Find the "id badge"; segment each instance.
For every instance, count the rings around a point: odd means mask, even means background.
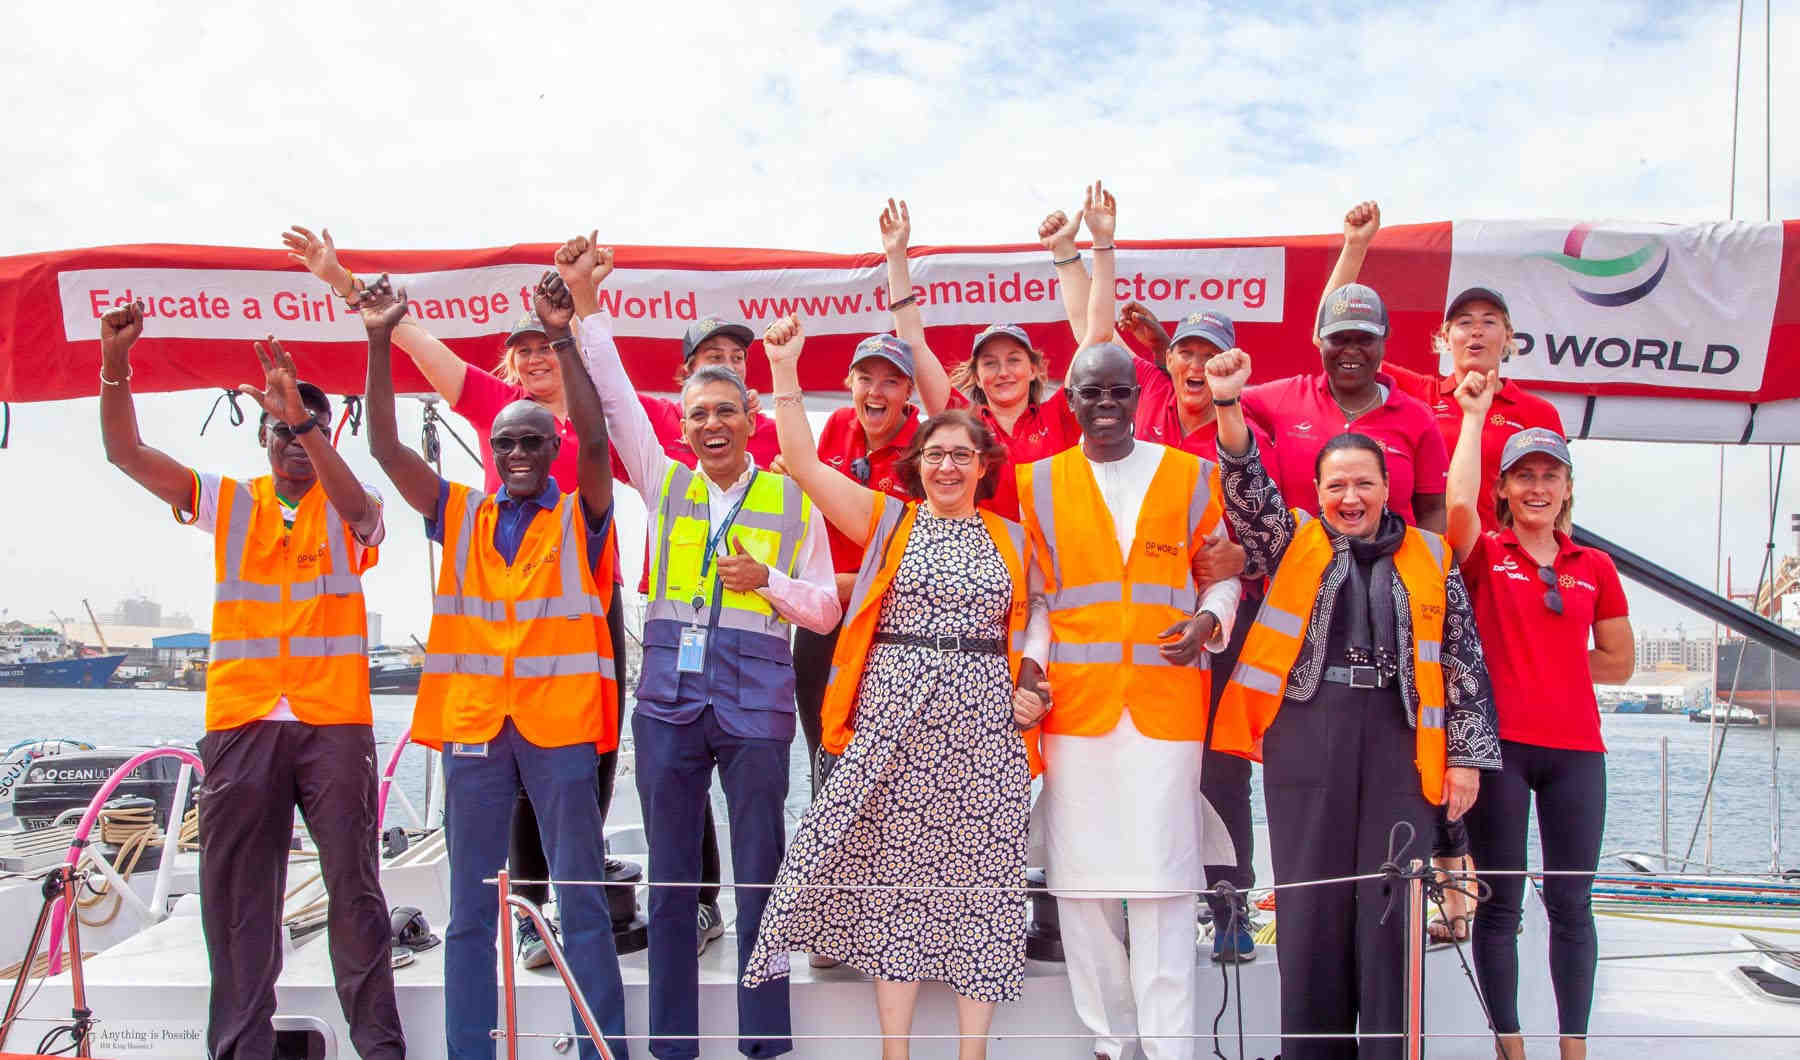
[[[478,744],[462,743],[451,743],[452,755],[456,757],[466,757],[485,758],[488,754],[488,742],[476,743]]]
[[[708,631],[699,626],[688,626],[683,629],[680,635],[677,664],[678,673],[687,674],[698,674],[703,673]]]

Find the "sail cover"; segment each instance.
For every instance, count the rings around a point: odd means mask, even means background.
[[[1423,372],[1442,369],[1432,341],[1449,297],[1473,285],[1499,290],[1510,303],[1518,347],[1505,372],[1555,401],[1571,435],[1642,440],[1752,442],[1800,442],[1800,222],[1668,224],[1532,220],[1447,222],[1384,228],[1369,253],[1360,278],[1380,291],[1392,311],[1387,359]],[[292,349],[303,375],[336,394],[363,389],[362,329],[354,314],[277,249],[132,244],[0,258],[0,400],[27,402],[96,394],[98,318],[108,307],[141,297],[151,316],[133,358],[133,388],[141,392],[236,385],[261,379],[250,342],[273,333]],[[633,380],[646,391],[672,390],[684,328],[707,316],[747,322],[756,331],[791,311],[804,317],[809,337],[802,380],[811,391],[842,391],[848,354],[859,338],[891,327],[882,256],[747,249],[618,246],[616,270],[601,293]],[[1318,362],[1310,337],[1319,298],[1341,244],[1337,235],[1122,242],[1116,295],[1146,303],[1167,323],[1204,309],[1228,314],[1263,379],[1315,369]],[[912,269],[932,349],[948,365],[966,357],[973,335],[994,321],[1022,324],[1059,376],[1074,348],[1049,256],[1038,246],[914,247]],[[492,368],[509,325],[528,309],[529,290],[553,252],[552,243],[469,250],[339,251],[343,263],[364,278],[387,271],[408,291],[420,322],[472,364]],[[397,357],[401,390],[427,389],[410,364]],[[766,366],[753,350],[750,383],[767,387]]]

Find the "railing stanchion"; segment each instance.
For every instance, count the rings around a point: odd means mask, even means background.
[[[1669,736],[1660,737],[1660,824],[1662,867],[1665,874],[1671,871],[1669,831],[1669,797],[1670,793],[1669,772]]]
[[[1424,1003],[1423,977],[1424,940],[1426,933],[1426,906],[1424,892],[1425,861],[1413,859],[1409,866],[1410,877],[1407,881],[1406,952],[1406,1002],[1405,1051],[1407,1060],[1422,1060],[1424,1051],[1423,1015]]]
[[[503,868],[498,872],[498,937],[504,989],[503,1022],[507,1060],[517,1060],[517,1028],[516,990],[509,872]]]

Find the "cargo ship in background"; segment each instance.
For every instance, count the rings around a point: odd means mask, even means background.
[[[105,688],[126,656],[124,652],[91,652],[52,629],[12,623],[0,630],[0,687],[73,688]]]

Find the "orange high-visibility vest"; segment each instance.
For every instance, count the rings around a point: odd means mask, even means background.
[[[1213,733],[1213,748],[1260,761],[1263,737],[1278,712],[1335,550],[1323,522],[1295,509],[1298,529],[1273,577],[1259,615],[1246,638],[1236,668],[1221,699]],[[1447,751],[1445,720],[1446,687],[1440,661],[1451,557],[1441,536],[1408,525],[1404,542],[1392,561],[1409,599],[1413,641],[1413,668],[1418,697],[1415,733],[1415,760],[1425,798],[1434,805],[1442,803]]]
[[[612,582],[610,547],[595,572],[589,566],[586,527],[577,493],[564,493],[553,512],[538,515],[528,528],[510,567],[492,545],[498,506],[492,497],[451,483],[444,515],[443,553],[424,670],[415,706],[411,739],[438,749],[446,742],[483,743],[497,734],[509,716],[525,740],[543,748],[592,743],[602,752],[616,748],[617,691],[611,641],[605,618]]]
[[[919,505],[877,493],[867,542],[842,629],[839,634],[821,712],[821,745],[832,754],[843,754],[854,733],[856,699],[877,628],[881,603],[904,555]],[[1013,682],[1017,682],[1029,605],[1026,575],[1026,538],[1022,526],[981,508],[978,513],[1006,565],[1013,587],[1008,619],[1008,663]],[[1032,775],[1042,773],[1036,727],[1022,734]]]
[[[284,695],[297,719],[315,725],[371,723],[365,604],[359,575],[377,562],[378,550],[355,543],[351,530],[316,484],[298,503],[291,530],[286,527],[271,475],[247,481],[220,479],[215,532],[215,588],[205,712],[208,732],[235,728],[265,716]]]
[[[1204,651],[1198,665],[1174,666],[1161,657],[1158,634],[1195,613],[1199,596],[1191,574],[1192,562],[1222,517],[1217,467],[1188,453],[1166,448],[1144,499],[1128,561],[1122,561],[1113,520],[1085,456],[1078,447],[1017,469],[1023,521],[1044,578],[1052,632],[1048,671],[1054,704],[1042,727],[1049,733],[1095,737],[1113,731],[1126,707],[1140,733],[1161,740],[1203,740],[1211,685]]]

